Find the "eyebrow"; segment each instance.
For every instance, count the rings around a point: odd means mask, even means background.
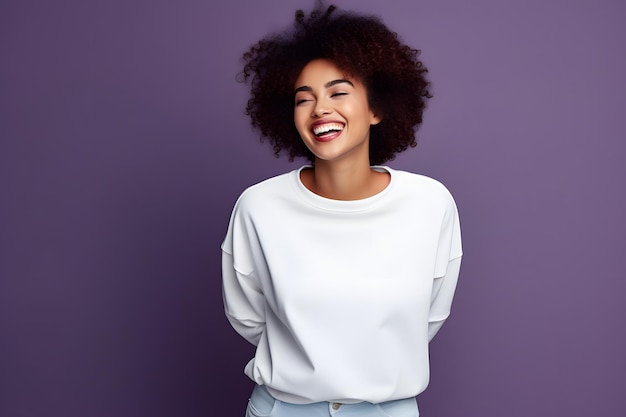
[[[343,83],[346,83],[353,87],[354,87],[354,84],[350,81],[346,79],[338,79],[336,80],[330,81],[324,85],[325,88],[329,88],[335,85]],[[309,92],[313,89],[309,86],[302,86],[295,89],[294,94],[301,91],[305,91]]]

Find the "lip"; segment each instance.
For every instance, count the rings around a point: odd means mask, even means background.
[[[329,119],[323,119],[313,122],[309,129],[315,141],[320,142],[329,142],[335,139],[343,133],[343,130],[334,133],[330,135],[326,135],[322,137],[319,137],[313,133],[315,127],[322,125],[329,124],[341,124],[345,129],[345,122],[339,120]]]
[[[333,133],[332,135],[328,135],[321,137],[320,137],[313,135],[314,140],[318,142],[329,142],[335,139],[339,136],[341,135],[342,131],[338,131],[340,132]]]
[[[311,129],[312,129],[317,126],[327,124],[333,124],[331,123],[345,125],[345,122],[339,120],[331,119],[320,119],[311,124]]]

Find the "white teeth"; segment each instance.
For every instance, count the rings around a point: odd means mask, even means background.
[[[330,124],[319,125],[313,128],[313,133],[318,136],[322,134],[326,133],[330,131],[339,131],[343,130],[343,125],[338,123],[328,123]]]

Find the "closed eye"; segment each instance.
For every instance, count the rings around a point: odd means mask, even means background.
[[[343,96],[349,94],[345,92],[336,92],[338,93],[334,93],[330,96],[332,97]]]

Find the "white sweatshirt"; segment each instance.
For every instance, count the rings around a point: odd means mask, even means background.
[[[245,373],[258,384],[265,385],[274,398],[293,403],[328,401],[346,403],[365,401],[374,403],[415,396],[426,388],[429,378],[428,343],[448,316],[456,285],[462,252],[458,215],[453,198],[444,186],[430,178],[385,167],[375,167],[391,174],[391,182],[385,190],[369,198],[353,201],[330,200],[310,192],[300,181],[300,169],[266,180],[245,190],[235,205],[223,245],[223,292],[226,315],[237,332],[257,347],[255,356],[246,366]]]

